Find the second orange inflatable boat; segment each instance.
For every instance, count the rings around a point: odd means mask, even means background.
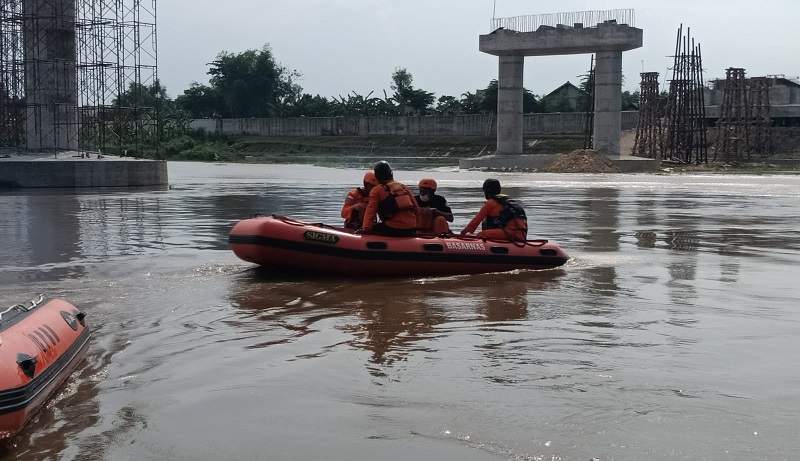
[[[68,302],[57,299],[46,299],[41,295],[33,300],[12,306],[0,311],[0,443],[5,443],[15,435],[67,378],[76,367],[88,347],[90,334],[84,313]]]

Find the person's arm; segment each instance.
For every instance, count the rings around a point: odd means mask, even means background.
[[[487,199],[487,201],[481,208],[478,213],[460,233],[462,235],[474,233],[477,228],[486,217],[490,203]]]
[[[452,211],[448,205],[446,199],[441,196],[437,196],[440,197],[440,203],[436,207],[436,215],[444,217],[447,221],[452,223],[454,221],[454,217]]]
[[[346,220],[350,220],[352,216],[352,211],[353,203],[355,199],[355,195],[358,193],[356,189],[349,191],[345,199],[344,204],[341,211],[341,217]]]
[[[370,192],[369,197],[369,201],[366,208],[362,224],[362,229],[367,232],[371,231],[376,219],[379,204],[383,197],[381,197],[382,193],[385,193],[382,186],[374,186]]]

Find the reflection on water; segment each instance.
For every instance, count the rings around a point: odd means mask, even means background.
[[[790,458],[800,406],[793,363],[800,317],[794,285],[800,256],[800,190],[794,177],[672,177],[648,175],[564,175],[492,173],[529,211],[532,236],[553,239],[575,259],[559,270],[420,279],[368,280],[324,278],[257,269],[236,259],[228,249],[227,234],[236,221],[256,213],[280,214],[313,221],[338,223],[342,198],[361,179],[362,171],[299,166],[171,164],[172,190],[51,191],[47,193],[0,193],[0,280],[0,305],[9,305],[40,291],[73,300],[85,308],[95,330],[89,354],[79,371],[0,459],[229,459],[347,459],[372,457],[377,450],[389,461],[412,457],[446,459],[711,459]],[[395,171],[396,178],[411,185],[424,176],[434,176],[454,210],[456,231],[464,227],[483,202],[479,187],[488,174],[444,169],[433,172]]]
[[[275,275],[271,273],[258,273],[254,279],[242,279],[232,294],[232,302],[246,313],[242,318],[229,322],[243,331],[243,337],[261,340],[247,344],[246,348],[259,348],[288,343],[315,332],[314,326],[323,319],[334,318],[347,319],[337,327],[353,336],[346,344],[370,352],[367,367],[374,376],[385,376],[382,370],[372,365],[390,366],[416,352],[433,352],[430,348],[420,345],[448,336],[448,329],[442,326],[454,322],[489,322],[488,329],[498,327],[497,322],[529,320],[529,297],[537,291],[557,288],[559,278],[565,274],[561,269],[537,272],[494,274],[472,277],[453,277],[416,280],[358,282],[353,280],[332,281],[323,279],[315,280],[313,292],[302,280],[273,282]],[[332,344],[313,354],[304,354],[301,358],[313,358],[342,344]],[[403,296],[386,296],[395,292],[403,292]]]

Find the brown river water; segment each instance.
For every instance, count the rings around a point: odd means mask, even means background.
[[[480,185],[489,175],[500,179],[506,192],[526,205],[533,237],[556,241],[574,259],[558,270],[434,278],[375,280],[312,278],[261,271],[235,257],[226,243],[229,230],[239,220],[261,212],[338,225],[342,199],[364,174],[360,170],[291,165],[228,165],[169,163],[170,190],[29,190],[0,192],[0,307],[22,302],[39,293],[68,300],[85,310],[94,333],[88,353],[75,374],[0,456],[1,460],[411,460],[795,460],[800,450],[800,176],[515,174],[439,169],[432,172],[395,171],[395,177],[409,185],[433,175],[456,213],[455,230],[463,228],[482,203]]]

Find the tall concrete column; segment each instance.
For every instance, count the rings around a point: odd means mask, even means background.
[[[523,140],[523,88],[524,56],[508,56],[504,55],[499,57],[497,124],[497,154],[505,154],[518,155],[522,154]]]
[[[595,109],[593,137],[594,150],[610,156],[620,156],[621,121],[622,62],[622,51],[603,51],[596,53],[595,78]]]
[[[25,84],[27,113],[27,150],[50,151],[54,149],[63,150],[74,150],[78,148],[77,134],[78,130],[77,121],[78,96],[77,91],[75,26],[76,18],[76,0],[23,0],[24,22],[24,37]]]

